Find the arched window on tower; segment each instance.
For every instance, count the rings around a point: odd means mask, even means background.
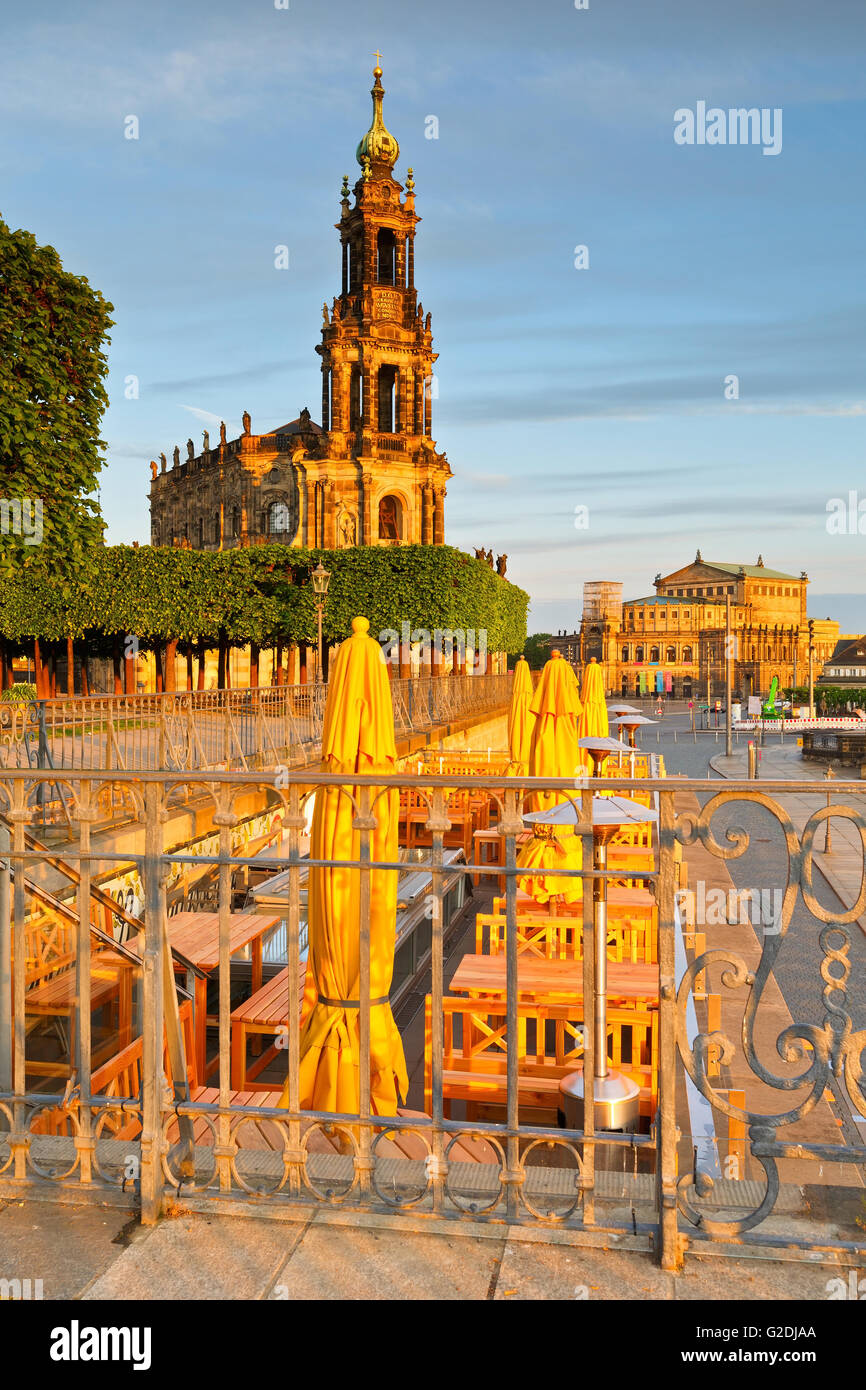
[[[241,531],[241,515],[239,506],[235,505],[232,509],[231,516],[231,536],[236,539],[240,537]]]
[[[402,535],[402,507],[398,498],[392,495],[388,495],[380,499],[378,531],[380,540],[399,541]]]
[[[393,230],[386,228],[381,228],[377,235],[377,280],[379,284],[394,285],[396,281],[396,242]]]
[[[203,550],[204,544],[204,521],[203,517],[199,517],[198,522],[198,548]]]

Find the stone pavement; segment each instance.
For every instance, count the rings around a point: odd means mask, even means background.
[[[180,1300],[442,1300],[457,1301],[511,1300],[826,1301],[839,1278],[849,1287],[856,1259],[824,1264],[687,1254],[684,1271],[676,1276],[661,1271],[649,1255],[626,1248],[627,1240],[599,1235],[595,1247],[564,1244],[559,1233],[533,1233],[534,1239],[519,1239],[506,1227],[490,1228],[483,1234],[423,1232],[378,1227],[358,1217],[351,1226],[320,1212],[281,1222],[220,1215],[169,1217],[149,1231],[129,1222],[129,1213],[109,1206],[9,1201],[0,1205],[0,1279],[42,1279],[45,1300],[125,1301]]]
[[[816,795],[785,793],[781,799],[799,834],[810,817],[822,807],[826,807],[828,789],[835,801],[852,804],[866,815],[866,783],[862,784],[864,801],[833,792],[833,779],[826,780],[826,766],[822,763],[804,759],[798,747],[765,745],[762,750],[761,775],[755,785],[759,790],[763,781],[811,781],[816,783]],[[814,863],[833,891],[847,907],[852,907],[858,900],[866,850],[866,839],[849,820],[834,817],[831,821],[831,851],[824,853],[825,833],[822,827],[816,833]],[[710,758],[710,768],[724,778],[745,779],[747,775],[747,751],[733,752],[731,758],[723,754]],[[857,924],[866,935],[866,911]],[[835,781],[845,780],[844,772],[835,775]]]

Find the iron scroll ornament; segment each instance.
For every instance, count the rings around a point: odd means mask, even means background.
[[[780,1188],[777,1159],[785,1150],[777,1141],[777,1130],[802,1119],[816,1107],[833,1077],[843,1085],[855,1108],[866,1117],[866,1094],[862,1088],[862,1054],[866,1048],[866,1030],[855,1032],[847,1006],[850,936],[843,925],[857,919],[866,907],[866,818],[851,806],[835,805],[819,809],[807,820],[800,839],[789,815],[765,793],[750,789],[746,800],[764,806],[783,828],[788,857],[787,875],[778,930],[762,935],[761,957],[753,972],[742,957],[722,948],[705,951],[689,965],[680,981],[676,998],[676,1045],[690,1079],[715,1110],[748,1126],[751,1151],[766,1174],[767,1187],[759,1206],[734,1222],[713,1221],[692,1204],[694,1196],[706,1197],[713,1188],[713,1177],[696,1169],[678,1179],[678,1206],[686,1218],[712,1236],[734,1237],[760,1224],[773,1210]],[[795,1075],[779,1076],[758,1056],[755,1033],[757,1013],[792,917],[800,891],[806,908],[823,926],[819,936],[824,1017],[821,1024],[792,1023],[780,1032],[774,1045],[779,1056],[788,1063],[807,1062],[806,1069]],[[760,1081],[780,1092],[808,1090],[796,1105],[780,1113],[768,1114],[738,1108],[710,1084],[709,1065],[711,1049],[719,1049],[721,1065],[731,1062],[737,1047],[723,1030],[697,1034],[689,1046],[686,1009],[697,977],[711,964],[722,964],[721,985],[728,990],[745,986],[749,992],[743,1013],[741,1041],[751,1071]],[[859,832],[864,857],[857,903],[835,914],[817,902],[811,882],[815,835],[829,816],[850,821]],[[725,833],[728,845],[720,844],[712,831],[712,819],[724,804],[744,801],[743,793],[731,791],[714,795],[698,813],[682,813],[677,818],[675,836],[683,846],[699,843],[712,855],[725,861],[740,858],[749,847],[750,836],[741,826],[729,826]],[[800,1156],[828,1157],[826,1146],[798,1145]],[[835,1159],[863,1161],[860,1150],[833,1150]]]

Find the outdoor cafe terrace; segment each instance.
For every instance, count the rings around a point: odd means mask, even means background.
[[[523,670],[511,694],[507,748],[396,752],[393,704],[362,625],[341,649],[321,716],[321,763],[297,768],[108,768],[3,767],[0,779],[0,1071],[0,1197],[59,1190],[131,1207],[147,1225],[168,1211],[252,1210],[264,1216],[311,1204],[388,1220],[521,1225],[579,1242],[605,1233],[678,1269],[687,1250],[711,1246],[849,1261],[865,1252],[862,1058],[866,1042],[859,998],[850,991],[850,943],[866,899],[835,915],[819,902],[812,881],[813,854],[830,812],[817,811],[798,834],[779,798],[797,784],[694,781],[667,775],[663,760],[634,747],[636,720],[618,724],[630,744],[611,738],[595,692],[579,691],[553,658],[535,691]],[[706,925],[686,909],[691,881],[729,889],[728,862],[750,852],[750,834],[736,827],[744,808],[758,809],[787,856],[781,915],[776,923]],[[792,1020],[776,980],[779,961],[797,951],[804,907],[822,951],[811,1016]],[[866,831],[860,783],[836,781],[832,814]],[[817,1224],[800,1198],[824,1186],[834,1218]],[[135,905],[106,888],[123,874],[137,882]],[[103,833],[122,805],[126,838]],[[207,843],[191,844],[191,820],[209,825]]]

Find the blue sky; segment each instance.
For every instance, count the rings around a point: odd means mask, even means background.
[[[102,501],[111,541],[148,540],[148,461],[224,417],[232,434],[249,408],[256,433],[292,419],[305,403],[318,419],[321,304],[339,289],[338,199],[343,172],[356,180],[355,145],[369,124],[372,51],[383,52],[386,124],[402,145],[397,175],[414,166],[419,216],[415,278],[440,352],[434,434],[454,469],[445,518],[449,542],[509,553],[509,575],[532,594],[531,630],[575,626],[585,579],[622,579],[627,597],[652,591],[652,577],[702,555],[810,573],[812,614],[837,617],[845,631],[866,631],[866,535],[828,535],[826,503],[854,489],[865,500],[866,352],[863,263],[866,126],[866,11],[859,0],[732,0],[714,7],[689,0],[593,0],[580,12],[571,0],[412,4],[399,0],[291,0],[287,10],[265,0],[41,4],[37,9],[0,0],[5,60],[0,96],[0,216],[57,248],[69,270],[86,275],[115,306]],[[675,110],[717,106],[782,108],[782,153],[768,158],[758,146],[678,146],[673,139]],[[289,270],[274,269],[274,246],[289,246]],[[589,269],[574,269],[575,246],[589,247]],[[140,139],[124,139],[126,116],[138,116]],[[739,377],[739,400],[725,400],[724,379]],[[123,398],[128,374],[140,379],[139,399]],[[575,507],[589,507],[589,527],[575,529]],[[425,139],[427,116],[438,116],[439,139]]]

